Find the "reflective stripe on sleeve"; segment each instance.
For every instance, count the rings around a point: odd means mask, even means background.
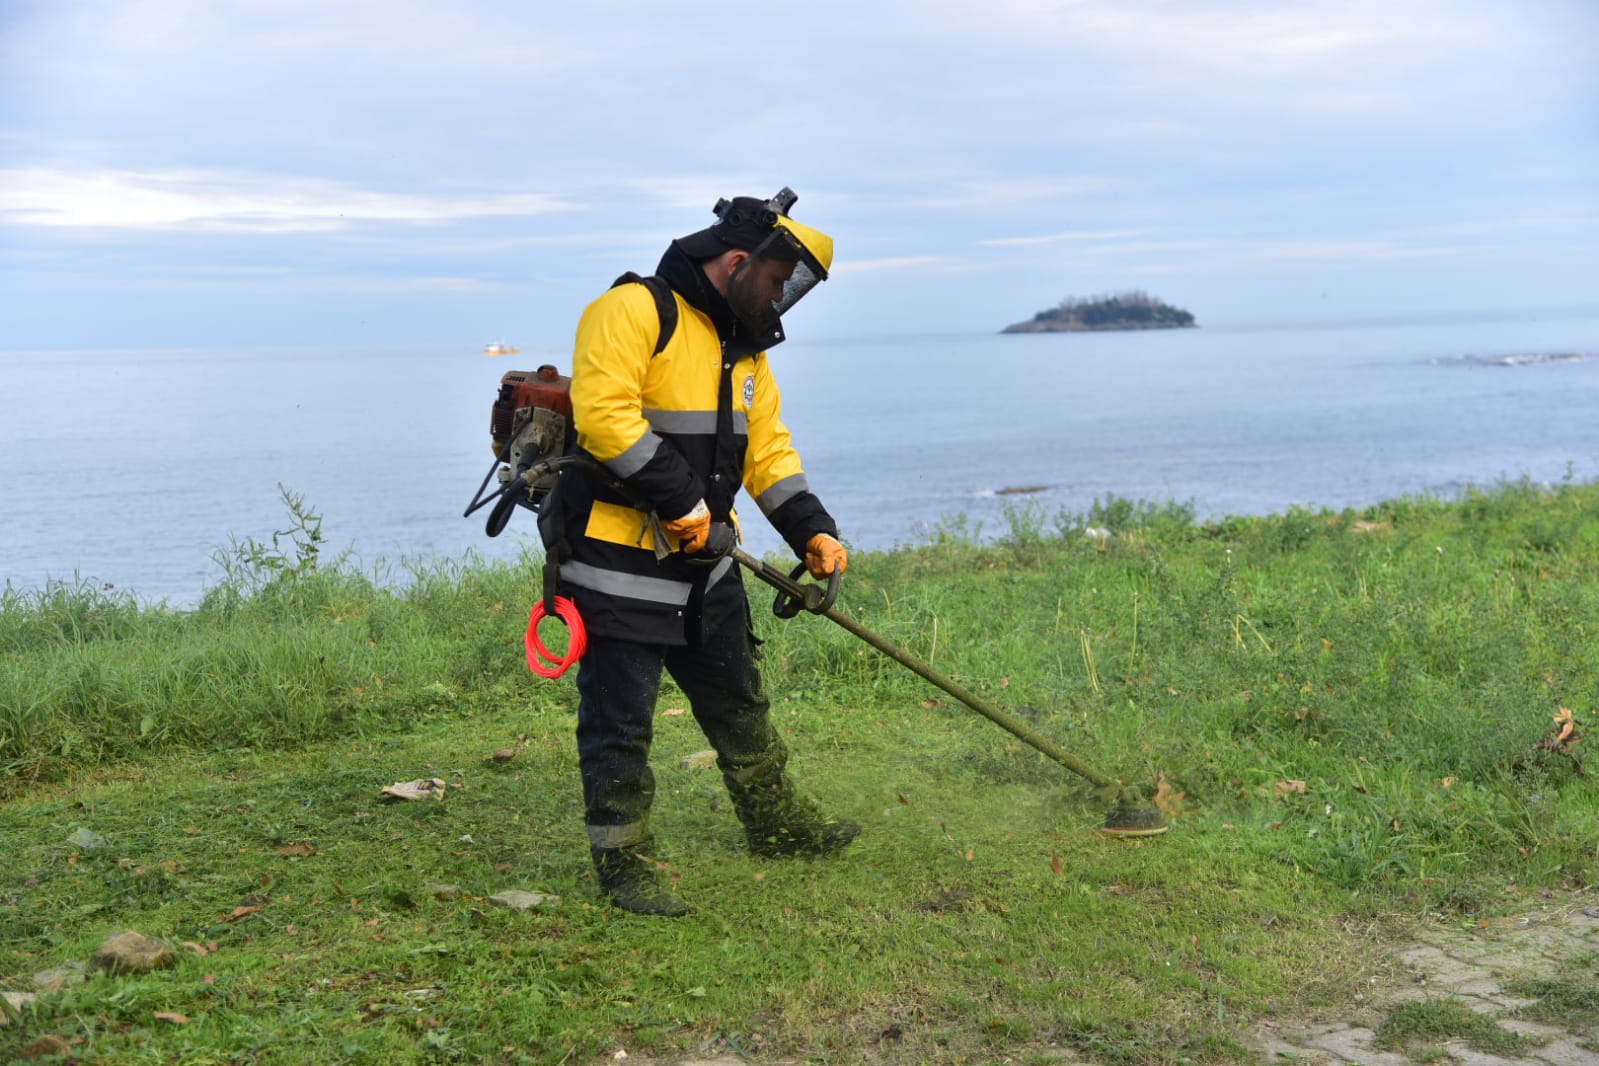
[[[662,442],[655,433],[647,431],[639,440],[615,457],[605,462],[605,466],[618,477],[623,478],[631,477],[642,469],[656,453]]]
[[[803,472],[782,479],[761,493],[756,502],[763,514],[769,516],[781,506],[796,496],[809,491],[808,483]]]
[[[577,561],[567,561],[560,565],[560,576],[563,581],[609,595],[677,606],[686,606],[692,587],[689,583],[662,578],[637,575],[615,570],[603,569]]]

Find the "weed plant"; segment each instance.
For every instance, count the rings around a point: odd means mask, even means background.
[[[1368,509],[1196,522],[1192,506],[1105,500],[1084,516],[1013,508],[1000,536],[986,541],[955,518],[926,544],[853,557],[839,608],[1107,772],[1148,788],[1174,820],[1169,835],[1136,842],[1107,839],[1087,785],[821,617],[772,618],[764,586],[749,582],[773,710],[802,790],[866,826],[859,842],[827,861],[760,861],[746,853],[717,773],[689,759],[706,746],[674,687],[662,692],[656,742],[658,859],[698,913],[681,921],[635,919],[599,902],[588,867],[572,739],[574,688],[527,674],[521,642],[540,561],[437,563],[392,583],[319,558],[320,524],[297,498],[283,538],[222,553],[224,581],[184,612],[81,582],[0,597],[0,990],[30,991],[35,975],[85,960],[108,933],[134,928],[182,946],[177,967],[146,976],[98,976],[43,995],[0,1028],[0,1061],[51,1035],[73,1059],[127,1062],[591,1062],[629,1053],[787,1055],[819,1062],[1027,1062],[1064,1047],[1106,1064],[1246,1062],[1240,1030],[1266,1014],[1340,1005],[1368,984],[1385,936],[1407,920],[1469,921],[1535,893],[1599,881],[1599,804],[1580,740],[1599,716],[1599,486],[1516,482],[1451,500],[1411,497]],[[378,792],[392,782],[436,775],[448,784],[443,800],[385,805]],[[523,914],[489,902],[508,888],[562,897]]]
[[[1506,1028],[1493,1018],[1473,1010],[1461,1000],[1450,998],[1429,998],[1424,1000],[1400,1004],[1378,1027],[1374,1035],[1376,1046],[1383,1049],[1406,1052],[1413,1061],[1454,1061],[1441,1044],[1452,1039],[1460,1039],[1471,1049],[1501,1059],[1527,1057],[1540,1042]]]

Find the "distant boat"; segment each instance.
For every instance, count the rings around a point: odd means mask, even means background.
[[[514,355],[519,354],[519,349],[512,345],[502,342],[496,342],[486,345],[484,350],[486,355],[492,356],[505,355]]]

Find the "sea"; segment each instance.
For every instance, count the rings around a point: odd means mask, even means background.
[[[1199,519],[1369,505],[1412,494],[1451,498],[1508,480],[1599,480],[1599,310],[1356,323],[1209,326],[1180,330],[1022,335],[983,334],[788,341],[770,354],[788,425],[810,480],[854,550],[890,550],[956,531],[984,539],[1005,533],[1018,511],[1065,529],[1106,498],[1192,506]],[[461,347],[361,347],[0,352],[0,576],[11,593],[33,593],[58,582],[83,583],[178,608],[193,606],[228,574],[223,563],[253,543],[294,557],[289,497],[321,519],[322,553],[397,586],[450,561],[515,558],[538,550],[533,514],[520,509],[499,538],[486,535],[483,512],[462,514],[493,461],[489,411],[506,370],[570,365],[569,352],[553,348],[493,358],[465,343]],[[741,509],[747,548],[759,556],[787,550],[747,499]]]

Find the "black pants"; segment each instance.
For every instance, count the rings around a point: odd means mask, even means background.
[[[735,611],[695,648],[643,644],[616,639],[591,636],[576,679],[580,695],[577,742],[590,844],[605,848],[635,845],[649,837],[648,816],[656,788],[648,759],[663,665],[687,696],[691,712],[727,770],[757,762],[771,750],[777,738],[768,720],[769,702],[765,696],[757,663],[758,654],[745,611]]]

